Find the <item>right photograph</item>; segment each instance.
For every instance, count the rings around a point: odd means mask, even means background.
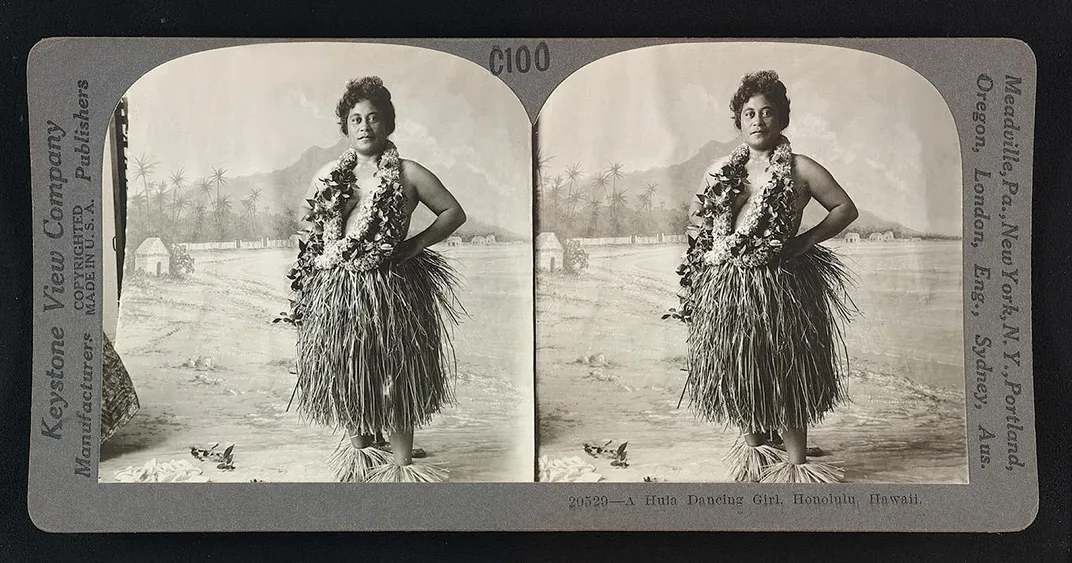
[[[543,107],[536,124],[536,358],[538,481],[551,482],[967,483],[962,250],[962,182],[959,138],[949,106],[928,80],[909,67],[886,57],[851,49],[787,43],[696,43],[650,47],[612,55],[581,68],[558,86]]]

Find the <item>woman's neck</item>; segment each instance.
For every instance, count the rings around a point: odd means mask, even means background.
[[[357,152],[355,162],[355,168],[363,168],[371,166],[377,167],[380,154],[367,155]]]
[[[750,146],[749,147],[749,162],[754,163],[761,163],[766,164],[770,162],[773,151],[773,147],[760,149]]]

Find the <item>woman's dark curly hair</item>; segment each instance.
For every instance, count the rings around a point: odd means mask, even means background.
[[[779,117],[780,124],[783,129],[789,125],[790,119],[790,101],[787,96],[786,86],[781,82],[777,73],[771,70],[765,70],[747,74],[742,78],[742,82],[730,102],[730,108],[732,112],[735,126],[739,131],[741,127],[740,115],[742,107],[755,95],[764,95],[769,101],[773,103]]]
[[[350,112],[357,103],[367,100],[384,115],[380,116],[385,120],[386,134],[390,135],[395,130],[395,109],[391,100],[391,94],[377,75],[348,80],[345,91],[337,106],[336,111],[342,133],[348,136],[348,126],[347,119]]]

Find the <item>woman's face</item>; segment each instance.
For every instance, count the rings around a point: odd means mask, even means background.
[[[757,149],[768,149],[777,144],[784,126],[780,122],[775,105],[769,101],[765,95],[757,94],[748,100],[742,107],[740,118],[742,134],[746,143],[750,146]]]
[[[347,118],[348,137],[350,146],[363,155],[374,156],[381,153],[387,141],[386,124],[379,109],[367,100],[360,100],[350,111]]]

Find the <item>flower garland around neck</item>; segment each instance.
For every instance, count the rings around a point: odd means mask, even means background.
[[[311,212],[302,218],[312,226],[304,231],[308,236],[306,241],[299,241],[298,257],[288,273],[294,298],[290,299],[291,313],[283,312],[274,322],[281,321],[296,325],[302,324],[302,294],[308,278],[318,269],[329,269],[339,266],[355,271],[367,271],[378,267],[391,257],[397,243],[404,238],[405,195],[401,185],[401,161],[394,143],[388,142],[379,159],[375,176],[380,183],[350,212],[355,215],[355,224],[350,233],[343,236],[344,226],[343,210],[346,201],[354,196],[357,185],[354,169],[358,159],[358,152],[351,147],[341,155],[326,177],[319,179],[321,185],[312,199],[306,200]]]
[[[356,214],[354,227],[349,234],[343,235],[344,221],[342,210],[346,200],[354,196],[356,180],[353,170],[357,162],[357,152],[351,148],[342,155],[328,178],[322,180],[323,188],[318,194],[318,201],[322,196],[328,205],[314,209],[313,224],[323,224],[323,250],[314,260],[315,268],[326,269],[341,265],[359,271],[376,268],[393,253],[394,246],[405,234],[400,232],[404,222],[398,220],[404,209],[405,199],[400,183],[401,163],[396,147],[389,143],[379,159],[375,175],[380,182],[351,213]]]
[[[793,179],[793,153],[788,139],[782,137],[772,152],[769,165],[770,179],[759,191],[738,226],[734,228],[733,204],[743,190],[742,186],[747,180],[746,164],[750,156],[749,146],[742,144],[735,149],[721,168],[707,174],[705,191],[697,195],[700,205],[697,214],[702,226],[690,228],[689,247],[677,272],[680,277],[681,309],[671,309],[663,318],[672,317],[688,322],[691,316],[691,297],[692,281],[704,267],[726,264],[749,269],[766,266],[778,258],[784,244],[792,234],[795,219],[794,208],[796,196]]]
[[[703,264],[718,265],[728,262],[741,267],[754,268],[769,264],[779,256],[783,245],[790,236],[794,221],[795,192],[792,174],[793,155],[790,143],[783,136],[772,152],[769,166],[770,180],[762,186],[738,226],[734,228],[733,204],[742,191],[742,186],[748,177],[745,167],[750,155],[749,147],[743,144],[733,151],[724,166],[717,171],[708,174],[705,192],[698,195],[701,205],[698,213],[709,235],[700,237]]]

